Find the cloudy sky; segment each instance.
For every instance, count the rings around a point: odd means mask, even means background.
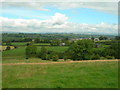
[[[118,5],[117,7],[118,3],[116,2],[84,2],[80,3],[82,2],[2,2],[2,6],[1,10],[2,12],[0,15],[0,19],[2,27],[2,31],[9,32],[20,32],[39,33],[59,32],[74,33],[91,33],[110,34],[117,34],[118,30],[117,28],[118,20],[118,10],[117,12]]]

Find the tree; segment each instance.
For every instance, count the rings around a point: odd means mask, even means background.
[[[100,40],[107,40],[108,38],[104,36],[100,36],[99,39]]]
[[[45,47],[41,47],[41,51],[39,52],[38,57],[42,59],[42,60],[46,60],[48,58],[47,53],[48,55],[48,51]]]
[[[10,40],[9,42],[8,40],[6,43],[7,46],[10,46],[11,44]]]
[[[106,55],[107,56],[113,56],[117,59],[120,59],[120,44],[119,43],[115,43],[113,44],[108,48],[105,49]]]
[[[120,36],[115,36],[116,41],[117,40],[120,40]]]
[[[91,59],[92,55],[92,49],[94,45],[93,41],[91,40],[80,40],[71,45],[69,49],[68,48],[68,52],[71,57],[71,59],[76,60],[86,60]]]
[[[39,43],[40,41],[41,40],[37,38],[34,40],[35,43]]]
[[[91,36],[91,40],[94,40],[96,38],[92,37]]]
[[[97,54],[92,56],[92,60],[96,60],[100,59],[100,56]]]
[[[53,61],[58,61],[59,58],[58,55],[53,55],[52,58]]]
[[[29,45],[31,46],[27,46],[26,49],[26,57],[28,58],[34,56],[36,56],[37,52],[37,47],[35,46]]]

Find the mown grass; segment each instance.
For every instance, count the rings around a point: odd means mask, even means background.
[[[2,77],[3,83],[2,82],[3,88],[117,88],[118,86],[118,63],[117,61],[113,61],[111,62],[90,62],[72,63],[67,63],[55,64],[37,65],[23,65],[3,66],[3,73],[2,71],[3,79]]]

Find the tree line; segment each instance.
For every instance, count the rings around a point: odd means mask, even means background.
[[[40,51],[37,51],[37,47],[35,46],[30,45],[26,47],[26,59],[29,59],[31,57],[37,57],[42,59],[43,60],[49,60],[58,61],[56,60],[61,59],[68,60],[66,59],[77,60],[94,60],[103,58],[112,59],[118,59],[120,58],[119,51],[120,48],[119,43],[115,43],[110,46],[111,47],[106,47],[104,50],[100,49],[94,49],[95,47],[95,42],[92,40],[79,40],[73,43],[69,46],[68,50],[67,50],[64,52],[58,52],[47,50],[47,48],[43,46]]]

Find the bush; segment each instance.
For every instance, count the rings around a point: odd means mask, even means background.
[[[112,56],[106,56],[107,59],[114,59],[116,57]]]
[[[97,55],[94,55],[92,56],[92,60],[96,60],[100,59],[100,57],[97,53]]]
[[[15,46],[14,46],[15,49],[19,47]]]
[[[65,56],[62,58],[66,61],[68,59],[67,56]]]
[[[50,60],[50,55],[47,54],[46,56],[46,60]]]
[[[106,60],[106,58],[104,57],[100,57],[100,60]]]
[[[10,50],[11,49],[9,45],[8,47],[7,45],[6,50]]]
[[[45,47],[41,47],[41,51],[39,52],[38,57],[42,59],[42,60],[46,60],[47,58],[48,51]]]
[[[29,46],[31,44],[27,43],[26,46]]]
[[[32,45],[26,47],[26,57],[28,58],[29,57],[36,56],[37,51],[37,47],[35,46],[30,46]]]
[[[58,61],[59,58],[58,55],[53,55],[52,58],[53,61]]]
[[[42,60],[46,60],[47,58],[47,54],[45,53],[43,54],[42,54],[41,58]]]
[[[60,52],[59,54],[58,52],[59,59],[63,59],[64,55],[64,53]]]

